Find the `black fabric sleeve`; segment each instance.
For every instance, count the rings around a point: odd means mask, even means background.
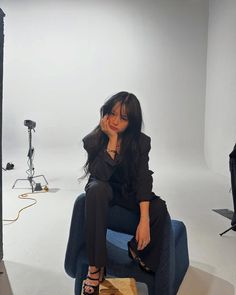
[[[91,176],[94,177],[99,180],[104,181],[109,181],[109,180],[114,172],[120,159],[119,160],[119,155],[116,155],[115,159],[113,160],[110,156],[106,150],[106,148],[103,148],[96,156],[94,160],[89,165],[88,169]],[[86,136],[83,140],[84,148],[87,152],[89,157],[92,147],[92,145],[97,143],[90,142],[92,141],[87,137]]]
[[[137,186],[137,192],[136,197],[138,202],[146,201],[150,201],[157,197],[156,196],[152,191],[153,178],[152,177],[153,172],[149,169],[149,152],[151,148],[151,138],[147,136],[146,136],[142,139],[141,146],[141,152],[138,169]]]

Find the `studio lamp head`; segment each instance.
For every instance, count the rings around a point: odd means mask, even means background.
[[[36,122],[35,122],[31,120],[25,120],[24,123],[24,125],[28,127],[28,129],[34,129],[36,126]]]

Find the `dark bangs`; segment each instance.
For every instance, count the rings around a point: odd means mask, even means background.
[[[117,102],[121,102],[121,106],[124,106],[127,114],[128,120],[129,123],[127,128],[124,133],[127,134],[131,135],[137,138],[141,131],[143,121],[142,120],[142,113],[140,104],[137,98],[134,94],[124,91],[123,91],[114,95],[106,101],[104,105],[100,108],[100,113],[102,117],[107,114],[109,115]]]

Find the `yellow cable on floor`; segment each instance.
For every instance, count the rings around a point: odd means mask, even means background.
[[[18,198],[26,200],[31,200],[34,202],[24,207],[19,210],[16,218],[14,219],[3,219],[4,222],[9,222],[8,224],[4,224],[4,225],[8,225],[14,223],[12,222],[16,222],[19,218],[21,212],[26,209],[30,207],[35,205],[37,202],[38,201],[34,198],[28,197],[28,195],[35,194],[46,193],[48,191],[48,187],[46,185],[43,189],[43,192],[39,192],[35,193],[36,192],[30,193],[24,193],[18,196]]]

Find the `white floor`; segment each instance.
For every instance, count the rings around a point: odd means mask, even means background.
[[[73,294],[73,280],[65,274],[63,265],[73,203],[78,194],[83,190],[84,184],[77,181],[77,176],[81,175],[81,169],[84,159],[79,149],[74,147],[69,150],[49,150],[42,152],[35,157],[35,175],[44,174],[49,183],[49,192],[34,195],[38,202],[34,206],[23,211],[16,222],[9,224],[5,223],[3,228],[4,238],[4,260],[14,295],[66,295]],[[211,173],[195,154],[190,158],[178,158],[163,154],[157,159],[152,154],[151,163],[151,169],[155,170],[154,179],[154,191],[166,200],[172,218],[184,221],[187,228],[190,260],[190,267],[177,295],[235,295],[236,279],[236,232],[231,231],[221,238],[219,234],[231,225],[229,220],[211,210],[215,208],[225,208],[232,209],[232,197],[229,192],[230,184],[229,178]],[[11,219],[16,217],[18,210],[32,202],[18,199],[17,195],[26,192],[30,192],[28,182],[18,182],[18,187],[27,189],[11,189],[12,185],[17,178],[26,178],[27,160],[25,151],[18,151],[3,154],[3,166],[8,162],[12,162],[16,165],[14,170],[3,172],[3,215],[5,219]],[[140,295],[145,293],[140,288]]]

